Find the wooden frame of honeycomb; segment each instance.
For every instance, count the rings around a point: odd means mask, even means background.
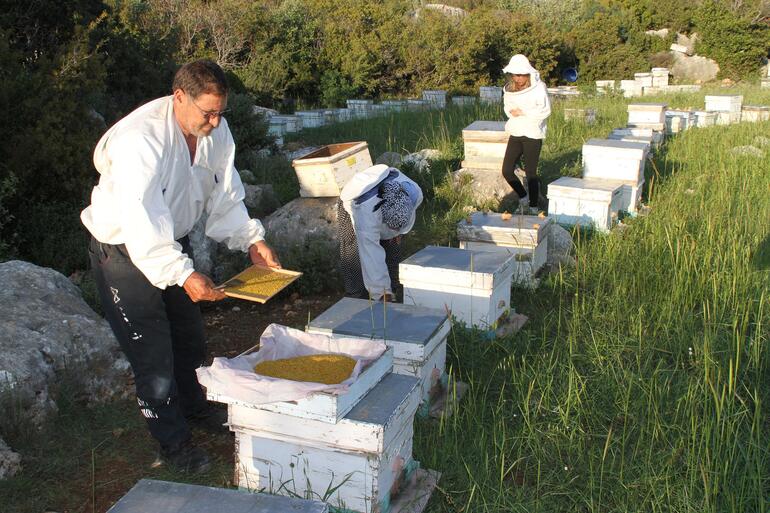
[[[264,303],[270,299],[302,275],[302,273],[283,269],[276,269],[259,265],[253,265],[219,286],[227,296]]]

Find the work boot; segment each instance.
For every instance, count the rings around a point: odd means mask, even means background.
[[[177,445],[166,449],[161,449],[160,457],[161,461],[177,472],[195,474],[207,471],[210,467],[210,460],[208,455],[202,448],[195,446],[189,439]]]
[[[231,433],[227,425],[228,417],[226,409],[208,403],[206,408],[193,414],[186,416],[188,422],[192,428],[198,428],[212,434],[221,435],[227,433]]]

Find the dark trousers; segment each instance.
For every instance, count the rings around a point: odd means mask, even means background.
[[[538,207],[539,191],[539,179],[537,175],[537,168],[542,145],[542,139],[533,139],[521,136],[509,136],[502,168],[502,172],[505,179],[514,190],[520,198],[527,196],[527,192],[514,172],[515,167],[520,158],[523,157],[529,192],[529,205],[533,207]]]
[[[172,449],[191,437],[185,416],[194,415],[206,408],[206,398],[194,372],[204,361],[206,350],[203,322],[199,307],[191,301],[181,286],[169,286],[164,291],[152,285],[131,261],[124,245],[104,245],[92,238],[89,248],[90,259],[106,318],[133,370],[138,404],[152,435],[165,450]],[[191,255],[187,238],[181,240],[183,251]]]
[[[340,256],[340,262],[339,269],[343,279],[346,296],[356,298],[369,299],[369,294],[364,284],[357,241],[351,218],[343,206],[341,201],[338,201],[337,221]],[[401,288],[399,281],[398,266],[401,259],[401,240],[392,239],[390,240],[381,240],[380,244],[385,250],[387,267],[391,283],[391,289],[397,299],[400,298]]]

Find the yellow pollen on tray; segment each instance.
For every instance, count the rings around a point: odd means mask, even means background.
[[[292,280],[291,276],[273,272],[267,269],[255,268],[251,268],[238,276],[240,282],[226,287],[229,291],[268,297],[276,293],[286,286],[286,282]]]
[[[297,381],[322,383],[327,384],[338,384],[350,377],[356,362],[353,358],[344,355],[334,354],[319,354],[291,358],[265,361],[261,362],[254,367],[255,373],[266,376]]]

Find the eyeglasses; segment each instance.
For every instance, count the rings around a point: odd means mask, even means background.
[[[192,104],[195,105],[204,117],[207,122],[212,118],[220,118],[226,113],[230,111],[230,109],[226,109],[221,111],[207,111],[198,106],[196,102],[190,97]]]

